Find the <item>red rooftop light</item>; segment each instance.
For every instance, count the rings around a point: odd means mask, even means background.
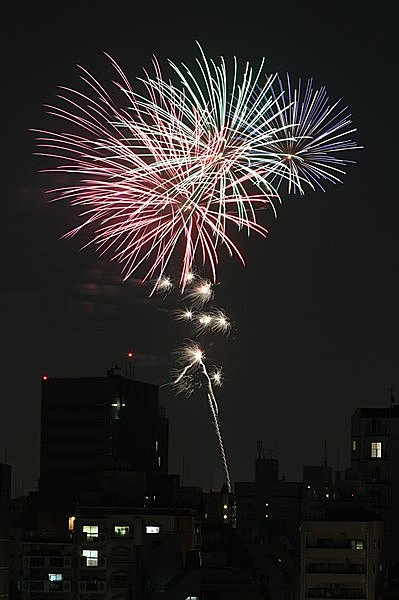
[[[128,352],[128,358],[132,358],[133,357],[133,353],[132,352]]]

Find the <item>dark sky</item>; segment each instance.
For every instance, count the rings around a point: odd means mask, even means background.
[[[186,333],[172,321],[167,310],[174,301],[148,300],[148,290],[132,281],[122,283],[118,266],[88,251],[79,251],[85,239],[59,240],[76,220],[68,205],[50,204],[42,188],[52,182],[37,172],[46,164],[34,155],[34,136],[28,130],[48,124],[43,104],[53,102],[58,86],[77,83],[76,63],[84,65],[100,79],[107,69],[102,51],[112,54],[133,81],[150,62],[152,54],[192,64],[196,55],[195,39],[201,42],[208,56],[236,56],[256,62],[265,55],[268,70],[315,78],[315,84],[326,84],[332,99],[342,98],[350,106],[360,143],[366,148],[357,152],[342,186],[330,186],[326,192],[286,198],[275,221],[271,213],[264,220],[270,231],[268,239],[241,239],[248,267],[223,255],[216,300],[219,306],[225,307],[235,324],[230,338],[216,340],[210,357],[225,366],[225,386],[219,394],[224,435],[234,481],[251,479],[258,438],[280,458],[280,470],[289,479],[299,479],[303,464],[320,464],[325,440],[330,462],[343,468],[349,461],[350,416],[357,406],[387,406],[391,384],[399,390],[398,357],[398,215],[396,180],[396,32],[389,2],[374,3],[372,10],[362,2],[215,2],[140,2],[98,4],[88,3],[55,3],[46,11],[39,2],[28,8],[15,2],[3,32],[2,73],[4,107],[2,117],[3,167],[1,281],[1,317],[2,379],[0,415],[1,460],[6,436],[9,462],[15,466],[17,482],[24,480],[25,491],[33,488],[38,478],[40,379],[42,373],[60,377],[102,375],[130,349],[137,353],[136,378],[164,384],[173,363],[172,354]],[[200,394],[187,399],[162,389],[162,401],[169,409],[171,471],[184,471],[185,484],[220,485],[222,474],[205,398]]]

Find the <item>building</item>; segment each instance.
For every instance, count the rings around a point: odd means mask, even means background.
[[[23,566],[22,600],[50,600],[55,597],[65,600],[89,600],[93,598],[100,600],[150,600],[156,592],[163,592],[169,581],[184,570],[187,553],[193,549],[198,541],[195,511],[185,510],[142,508],[123,506],[80,506],[73,515],[67,517],[61,512],[39,512],[36,516],[35,530],[27,531],[24,541],[22,562]]]
[[[323,519],[303,521],[301,528],[301,592],[300,599],[323,598],[377,600],[381,591],[383,574],[382,554],[383,522],[375,520],[375,515],[359,509],[333,510],[327,509]]]
[[[245,541],[260,541],[264,542],[267,538],[276,536],[289,538],[292,543],[299,544],[299,526],[301,518],[302,483],[288,482],[283,478],[279,479],[279,469],[278,460],[274,458],[265,458],[261,452],[255,461],[255,480],[251,482],[236,482],[235,487],[235,492],[237,507],[237,528]]]
[[[258,444],[258,456],[255,461],[255,480],[251,482],[239,482],[235,484],[237,530],[246,544],[255,564],[257,586],[266,597],[275,600],[294,600],[298,599],[299,579],[299,532],[301,516],[302,483],[289,482],[279,476],[279,467],[278,460],[274,458],[266,458],[263,454],[261,444]]]
[[[385,556],[389,568],[399,567],[399,546],[397,542],[399,536],[399,406],[392,403],[389,408],[360,408],[355,411],[352,417],[351,432],[351,467],[357,478],[361,481],[367,503],[371,508],[379,513],[384,522],[385,532]]]
[[[7,464],[0,464],[0,600],[8,600],[9,596],[9,563],[10,541],[10,507],[11,485],[11,466]]]
[[[122,473],[126,474],[132,496],[137,488],[141,496],[150,494],[159,477],[166,476],[168,469],[168,422],[164,410],[158,405],[158,386],[122,377],[116,369],[111,369],[106,377],[63,379],[43,377],[42,386],[40,464],[39,498],[42,505],[50,508],[63,507],[73,507],[80,494],[101,491],[107,483],[123,479]]]

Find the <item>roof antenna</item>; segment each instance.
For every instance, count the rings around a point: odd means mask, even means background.
[[[128,379],[133,380],[134,378],[134,374],[133,357],[133,353],[134,352],[130,351],[127,354],[126,373]]]
[[[265,457],[264,455],[263,446],[263,442],[262,440],[258,440],[257,443],[257,447],[258,459],[264,458]]]
[[[323,458],[323,466],[326,467],[327,467],[328,463],[327,443],[327,442],[328,441],[324,440],[324,444],[323,445],[324,449]]]

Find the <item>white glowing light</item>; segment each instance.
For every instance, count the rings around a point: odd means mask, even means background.
[[[174,313],[176,320],[181,321],[190,321],[193,319],[194,315],[193,311],[187,308],[180,310],[176,310]]]
[[[223,311],[218,310],[214,312],[212,322],[212,327],[213,331],[221,332],[222,333],[226,333],[230,330],[231,324],[229,320]]]
[[[211,378],[214,384],[215,385],[220,387],[223,383],[223,375],[222,370],[223,369],[219,368],[212,373]]]
[[[200,308],[205,304],[213,299],[213,295],[212,283],[208,280],[203,280],[203,279],[199,281],[197,285],[188,291],[186,296],[189,301],[191,301],[193,308]]]
[[[164,276],[159,279],[159,280],[155,288],[157,292],[162,293],[168,293],[174,288],[173,283],[169,277],[165,276]]]
[[[207,314],[204,314],[199,316],[198,320],[200,324],[205,326],[209,325],[212,321],[212,319],[211,315]]]

